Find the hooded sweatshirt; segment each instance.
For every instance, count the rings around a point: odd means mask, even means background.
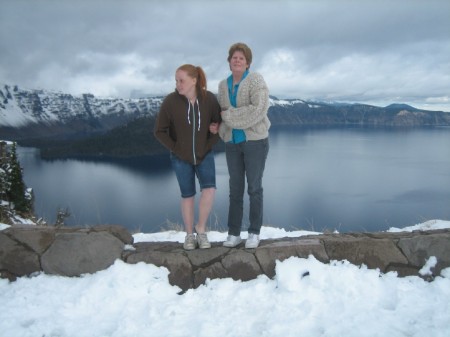
[[[213,122],[219,122],[221,121],[219,104],[215,95],[207,91],[205,97],[199,96],[194,104],[193,104],[184,96],[175,91],[167,96],[162,103],[156,122],[154,130],[154,135],[165,147],[179,158],[194,165],[198,165],[219,139],[219,134],[214,135],[209,132],[209,125]]]

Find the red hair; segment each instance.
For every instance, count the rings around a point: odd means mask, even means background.
[[[186,72],[189,77],[193,78],[197,78],[196,87],[197,96],[200,96],[204,97],[206,96],[207,84],[205,72],[203,70],[200,66],[195,66],[191,64],[185,64],[181,66],[176,71],[181,70]]]

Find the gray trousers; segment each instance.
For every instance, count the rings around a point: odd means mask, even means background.
[[[238,144],[226,143],[226,157],[229,174],[229,191],[228,234],[236,236],[240,235],[242,225],[243,213],[243,197],[245,189],[245,179],[247,179],[247,192],[249,196],[249,217],[250,225],[248,229],[248,233],[259,234],[262,225],[263,217],[263,193],[262,180],[269,148],[269,143],[268,138],[260,140],[243,142]]]

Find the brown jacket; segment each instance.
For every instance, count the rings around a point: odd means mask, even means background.
[[[219,122],[221,121],[219,104],[215,95],[208,90],[204,98],[199,96],[196,103],[193,106],[186,97],[175,91],[167,96],[162,103],[156,122],[154,130],[155,137],[170,151],[181,159],[196,165],[200,163],[213,146],[219,139],[219,134],[214,135],[209,132],[209,125],[213,122]]]

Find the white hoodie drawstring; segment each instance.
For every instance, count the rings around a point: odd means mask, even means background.
[[[189,99],[188,100],[188,109],[187,114],[188,124],[192,124],[190,122],[190,107],[191,105]]]
[[[200,109],[198,99],[196,99],[196,101],[198,108],[198,131],[200,131]],[[191,104],[188,98],[188,108],[187,115],[188,123],[191,124],[190,119],[190,108]],[[193,103],[193,110],[195,114],[195,108]]]
[[[196,101],[198,108],[198,131],[200,131],[200,123],[201,125],[200,121],[201,123],[200,114],[200,108],[199,103],[197,98]]]

